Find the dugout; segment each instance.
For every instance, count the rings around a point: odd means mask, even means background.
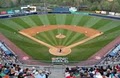
[[[7,55],[13,56],[14,55],[8,48],[5,44],[4,42],[0,42],[0,50],[1,50]]]

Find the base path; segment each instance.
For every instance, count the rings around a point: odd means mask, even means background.
[[[72,48],[88,41],[89,40],[90,40],[96,37],[102,35],[100,34],[104,34],[103,33],[97,30],[90,28],[77,26],[65,25],[46,25],[42,26],[39,26],[26,29],[24,29],[18,32],[21,34],[39,43],[49,48],[49,52],[53,55],[58,56],[65,56],[71,53],[71,48]],[[76,32],[80,33],[85,34],[85,36],[89,37],[85,39],[76,43],[66,46],[62,45],[58,45],[58,46],[62,46],[63,47],[59,47],[53,46],[49,44],[37,39],[32,36],[34,36],[39,33],[42,32],[51,30],[55,30],[53,29],[65,29]],[[61,35],[63,36],[65,37],[66,35]],[[58,36],[62,36],[60,35],[58,35]]]
[[[42,41],[35,38],[23,32],[18,32],[21,34],[37,42],[48,47],[49,48],[55,48],[55,47]]]
[[[92,39],[96,37],[101,35],[102,34],[104,33],[100,33],[96,34],[90,37],[78,42],[70,45],[66,47],[68,48],[72,48],[79,45]]]

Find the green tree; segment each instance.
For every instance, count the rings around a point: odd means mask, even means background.
[[[113,0],[113,1],[111,5],[111,10],[109,11],[115,11],[113,12],[119,11],[120,4],[119,4],[118,0]]]

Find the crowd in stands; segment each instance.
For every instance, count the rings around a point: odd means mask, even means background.
[[[0,62],[3,63],[12,63],[10,62],[15,63],[20,63],[17,58],[17,56],[12,55],[14,56],[6,55],[1,49],[0,51]]]
[[[85,66],[81,67],[78,66],[69,68],[68,66],[65,70],[65,78],[120,78],[120,63],[115,63],[120,61],[120,44],[117,45],[111,50],[110,51],[107,55],[98,65],[86,67]],[[42,69],[35,67],[26,67],[18,65],[20,64],[20,63],[16,56],[15,54],[14,56],[14,52],[11,56],[11,54],[6,54],[6,51],[5,53],[2,47],[4,46],[1,43],[0,45],[0,78],[49,78],[49,76],[51,72],[44,69]],[[5,46],[6,48],[8,47],[6,46]]]
[[[120,44],[117,44],[113,49],[108,52],[107,56],[105,56],[99,64],[95,66],[87,67],[76,67],[78,66],[74,67],[71,68],[67,67],[65,71],[65,78],[120,78]]]
[[[17,55],[15,55],[12,51],[8,49],[8,45],[7,47],[6,44],[4,42],[0,42],[0,62],[3,63],[20,63],[18,59],[17,60]]]
[[[104,65],[108,64],[112,64],[116,63],[120,61],[120,44],[116,44],[118,45],[114,45],[116,46],[111,50],[110,51],[107,55],[108,56],[104,56],[106,57],[100,62],[100,64],[104,64]]]
[[[19,60],[18,60],[16,55],[14,53],[10,53],[10,52],[10,50],[8,54],[7,52],[4,52],[9,50],[10,49],[6,49],[9,47],[3,45],[4,43],[5,42],[0,42],[0,78],[48,78],[48,77],[50,73],[50,71],[48,71],[44,69],[44,70],[39,68],[33,67],[28,67],[20,66],[21,64]]]
[[[78,66],[70,68],[67,67],[65,71],[65,78],[120,78],[120,65],[118,64],[116,65],[109,66],[111,65],[105,66],[100,66],[86,67],[76,67]]]
[[[42,70],[35,67],[31,67],[29,68],[21,66],[17,65],[19,64],[7,63],[3,64],[5,65],[1,64],[0,65],[0,78],[48,78],[48,77],[50,73],[50,72],[46,70]]]

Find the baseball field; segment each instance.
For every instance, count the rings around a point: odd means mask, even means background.
[[[11,41],[21,49],[35,60],[46,61],[50,61],[52,57],[58,57],[56,56],[66,57],[70,60],[68,61],[81,61],[85,60],[89,58],[94,54],[113,40],[118,36],[120,36],[120,21],[118,20],[108,19],[99,17],[84,15],[64,14],[51,14],[45,15],[47,14],[43,15],[35,15],[16,17],[14,18],[0,19],[0,32],[6,36]]]

